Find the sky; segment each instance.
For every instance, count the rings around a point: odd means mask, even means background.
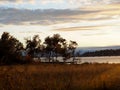
[[[42,40],[46,37],[58,33],[64,38],[68,40],[73,40],[77,42],[79,47],[96,47],[115,46],[119,46],[120,44],[120,0],[0,0],[0,35],[4,32],[8,32],[12,35],[17,38],[22,42],[24,43],[25,41],[24,39],[28,37],[30,38],[34,35],[39,35]]]

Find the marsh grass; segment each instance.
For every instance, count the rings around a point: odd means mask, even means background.
[[[119,86],[120,80],[120,65],[118,64],[97,64],[79,65],[66,65],[52,64],[39,64],[37,65],[18,65],[4,66],[0,66],[0,90],[120,90],[120,84]]]

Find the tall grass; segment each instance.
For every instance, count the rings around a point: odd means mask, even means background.
[[[44,64],[42,65],[19,65],[5,66],[1,66],[0,69],[0,90],[120,90],[120,84],[119,86],[120,80],[120,65],[118,64],[110,64],[112,65],[106,64],[97,64],[79,65],[59,65],[55,64],[53,65],[49,64]]]

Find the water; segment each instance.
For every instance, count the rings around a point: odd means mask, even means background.
[[[75,63],[76,62],[77,64],[88,63],[111,63],[109,64],[116,63],[120,63],[120,56],[105,56],[103,57],[76,57]],[[50,60],[43,58],[41,58],[41,61],[43,62],[47,62]],[[58,61],[60,62],[64,62],[62,57],[58,57]],[[72,57],[71,59],[66,60],[66,62],[73,62],[73,61]]]
[[[87,63],[85,62],[92,63],[112,63],[110,64],[115,63],[120,63],[120,56],[106,56],[102,57],[81,57],[81,61],[80,59],[81,62],[78,63]]]

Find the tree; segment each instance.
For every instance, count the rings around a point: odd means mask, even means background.
[[[75,50],[78,44],[76,44],[78,43],[74,41],[70,41],[69,46],[69,50],[71,54],[71,55],[73,58],[73,63],[75,59]]]
[[[45,38],[45,42],[44,42],[46,46],[46,52],[48,53],[49,63],[51,59],[54,60],[54,55],[55,57],[57,62],[57,58],[59,54],[60,55],[62,50],[64,46],[64,44],[66,40],[63,38],[58,34],[55,34],[51,37],[49,36]]]
[[[4,32],[1,37],[0,40],[0,62],[5,64],[9,64],[18,62],[18,58],[17,58],[19,54],[18,51],[19,51],[22,46],[23,48],[23,44],[20,42],[18,41],[20,40],[18,40],[14,37],[9,34],[8,32]]]
[[[28,50],[28,54],[33,58],[38,55],[39,55],[39,58],[43,56],[45,54],[49,59],[49,63],[52,58],[53,62],[55,60],[57,61],[58,56],[60,56],[64,57],[64,61],[68,59],[69,58],[73,57],[73,63],[75,58],[74,57],[75,51],[77,44],[75,41],[70,41],[69,45],[66,40],[67,39],[62,38],[59,34],[54,34],[54,35],[50,37],[51,36],[46,37],[44,43],[45,44],[41,44],[41,38],[40,40],[39,35],[33,35],[35,36],[31,39],[25,39],[26,41],[26,46],[25,48],[27,52]],[[22,62],[22,60],[20,61],[21,57],[20,59],[20,53],[24,48],[23,49],[23,44],[18,40],[7,32],[5,32],[1,35],[0,42],[0,63],[9,64],[15,63]]]
[[[62,57],[63,57],[63,61],[65,62],[66,60],[70,58],[70,55],[67,42],[65,39],[63,42],[63,45],[60,52]]]
[[[58,56],[58,55],[62,53],[60,52],[62,48],[65,48],[63,47],[65,42],[67,41],[58,34],[54,34],[52,38],[53,40],[53,48],[54,46],[53,52],[55,53],[56,61]]]
[[[26,41],[26,49],[28,50],[28,54],[33,58],[34,58],[35,54],[38,53],[39,49],[40,51],[41,43],[41,38],[40,40],[39,35],[33,35],[35,36],[31,39],[27,39],[29,38],[25,39]]]
[[[55,56],[56,57],[56,61],[57,61],[57,57],[61,55],[63,57],[64,61],[70,58],[71,57],[73,57],[73,63],[75,59],[74,54],[75,54],[75,50],[78,44],[74,41],[70,41],[70,42],[68,45],[66,39],[62,38],[59,34],[55,34],[51,37],[49,36],[45,38],[45,42],[44,42],[46,46],[46,50],[48,54],[49,60],[50,63],[51,58],[54,60],[54,58],[51,57],[54,57]]]
[[[49,60],[49,62],[50,62],[52,55],[52,53],[54,48],[52,38],[48,36],[48,37],[45,38],[45,42],[44,43],[46,47],[45,51],[46,51],[47,56]]]

